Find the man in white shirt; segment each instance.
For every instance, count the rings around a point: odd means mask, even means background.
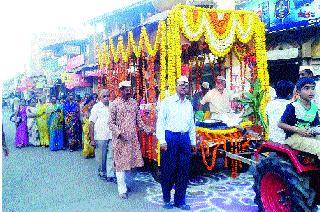
[[[287,105],[291,103],[290,99],[292,98],[293,92],[295,85],[290,81],[284,80],[282,80],[277,83],[276,88],[276,93],[277,97],[273,100],[272,100],[267,104],[266,111],[268,119],[269,127],[269,140],[274,141],[272,142],[284,143],[285,139],[285,132],[280,128],[278,126],[280,119],[285,110]]]
[[[190,210],[190,205],[186,205],[185,196],[188,183],[188,178],[191,153],[191,146],[193,150],[195,150],[196,144],[196,138],[193,108],[191,102],[185,98],[185,97],[189,90],[188,77],[182,76],[176,81],[176,94],[166,98],[161,104],[156,127],[156,135],[160,143],[161,157],[161,184],[164,204],[162,208],[169,209],[173,208],[173,206],[170,202],[171,197],[170,193],[175,183],[174,206],[184,210]]]
[[[232,93],[226,89],[226,82],[224,77],[220,76],[218,76],[216,81],[216,85],[214,89],[208,91],[201,100],[200,103],[202,105],[209,103],[209,106],[211,114],[211,118],[214,119],[221,120],[225,122],[233,117],[229,114],[232,112],[231,103],[232,100],[240,96],[240,92],[232,91]]]
[[[109,117],[109,100],[110,92],[107,90],[102,90],[100,94],[100,101],[95,104],[91,110],[91,114],[89,118],[90,124],[90,135],[91,145],[96,147],[95,148],[96,159],[99,164],[99,175],[101,179],[105,179],[109,182],[116,182],[113,164],[112,138],[112,135],[108,125]]]

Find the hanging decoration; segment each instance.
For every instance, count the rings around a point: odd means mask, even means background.
[[[260,105],[263,117],[266,121],[265,110],[266,104],[269,99],[269,76],[267,70],[267,64],[264,26],[256,14],[252,12],[209,9],[183,5],[177,5],[169,14],[166,21],[159,21],[154,44],[150,44],[150,35],[145,27],[141,27],[139,40],[135,41],[132,31],[128,32],[127,40],[125,42],[122,35],[115,39],[110,38],[108,42],[97,48],[97,55],[99,67],[102,71],[104,67],[110,80],[109,85],[116,91],[118,86],[114,85],[115,79],[119,73],[122,79],[125,74],[123,68],[133,55],[136,59],[145,55],[150,61],[159,51],[160,55],[160,100],[164,99],[167,87],[170,95],[175,94],[175,82],[177,78],[181,76],[181,57],[182,53],[181,34],[189,41],[200,41],[200,37],[209,46],[207,47],[215,57],[225,58],[229,53],[233,49],[237,58],[244,56],[237,47],[233,48],[238,41],[244,44],[252,41],[254,47],[252,50],[255,56],[256,62],[251,70],[255,77],[260,79],[261,83],[261,89],[265,89],[267,94]],[[151,67],[149,70],[149,65],[134,73],[136,85],[137,99],[141,98],[140,90],[142,85],[144,88],[144,95],[148,103],[153,102],[153,94],[151,91],[153,82],[150,75]],[[198,128],[196,133],[206,136],[210,134],[214,134],[225,142],[226,135],[235,135],[232,147],[234,151],[239,152],[242,148],[239,144],[239,140],[236,141],[237,129],[221,130],[212,131],[204,128]],[[245,62],[241,72],[242,76],[240,80],[245,81],[246,77],[245,71],[249,64]],[[237,173],[238,162],[233,162],[233,172]],[[204,153],[207,146],[204,140],[203,147]],[[150,114],[150,123],[153,122],[152,115]],[[148,80],[144,86],[143,84],[147,78]],[[226,144],[219,144],[226,148]],[[144,144],[151,142],[146,140]],[[159,142],[157,148],[159,154]],[[151,150],[147,153],[151,156]],[[215,159],[215,153],[211,159]],[[160,162],[158,153],[158,164]],[[213,67],[212,71],[214,72],[214,63]],[[142,74],[144,76],[141,81]],[[230,76],[232,79],[232,72]]]
[[[167,32],[166,25],[164,24],[162,24],[160,30],[161,30],[161,34],[160,53],[160,100],[162,101],[165,97],[166,90],[167,72],[167,62],[166,58],[167,54],[166,50],[167,48],[167,41],[166,36]]]
[[[230,84],[230,90],[234,89],[233,88],[233,67],[232,69],[233,65],[233,60],[232,62],[233,55],[231,51],[229,54],[229,61],[230,65],[229,63],[230,70],[230,74],[229,72],[230,76],[230,80],[229,78]]]

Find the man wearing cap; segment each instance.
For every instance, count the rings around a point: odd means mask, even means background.
[[[203,82],[201,86],[201,90],[193,95],[192,103],[193,109],[194,111],[198,111],[200,110],[205,111],[209,111],[209,105],[208,103],[202,106],[201,107],[200,101],[207,92],[209,91],[210,87],[209,83],[207,82]]]
[[[131,190],[129,186],[132,177],[130,171],[137,167],[141,167],[144,165],[140,148],[140,144],[138,140],[137,127],[143,130],[148,133],[152,133],[153,129],[145,125],[142,120],[139,111],[138,105],[136,101],[131,98],[131,81],[122,81],[119,85],[121,96],[113,101],[110,105],[110,113],[109,126],[112,133],[112,141],[114,161],[118,186],[118,190],[120,198],[125,199],[129,198],[127,193]]]
[[[182,76],[176,81],[176,94],[166,98],[161,104],[156,127],[156,135],[160,143],[161,157],[161,184],[164,204],[162,208],[169,209],[174,208],[170,201],[171,201],[171,197],[170,192],[175,184],[174,206],[184,210],[190,210],[190,205],[186,205],[185,198],[188,181],[189,167],[191,155],[191,146],[193,150],[195,150],[196,142],[196,138],[194,118],[193,108],[191,102],[185,98],[189,90],[188,77]]]
[[[112,135],[108,125],[109,117],[109,98],[110,94],[109,90],[104,89],[100,93],[100,101],[93,106],[89,119],[90,123],[90,128],[89,133],[90,135],[91,145],[95,147],[95,157],[99,165],[98,171],[98,175],[99,175],[101,179],[105,179],[109,182],[116,182],[113,164],[112,139]]]

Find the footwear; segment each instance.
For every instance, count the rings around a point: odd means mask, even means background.
[[[174,206],[182,210],[191,210],[191,209],[190,205],[182,204],[184,205],[177,205],[175,204]]]
[[[115,177],[113,177],[113,183],[117,184],[117,178]]]
[[[114,177],[106,177],[106,181],[109,182],[116,182],[116,178]]]
[[[119,194],[119,197],[122,199],[128,199],[128,194],[126,193],[122,193],[124,194]]]
[[[127,192],[132,192],[132,189],[129,187],[127,187]]]
[[[107,175],[101,172],[99,172],[98,175],[100,178],[100,179],[105,180],[107,180],[108,177],[106,176]]]
[[[106,180],[107,178],[107,177],[102,175],[100,176],[99,174],[100,179],[102,180]]]
[[[170,202],[168,202],[166,203],[162,206],[164,209],[172,209],[173,207],[173,206]]]

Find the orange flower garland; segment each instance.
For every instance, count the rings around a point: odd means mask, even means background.
[[[208,15],[209,13],[210,20],[213,27],[215,31],[219,33],[221,35],[225,33],[230,20],[230,14],[227,13],[223,14],[223,17],[220,21],[217,12],[209,12]]]
[[[215,10],[179,5],[170,12],[167,20],[168,31],[166,34],[166,25],[164,26],[159,39],[161,55],[161,81],[160,85],[161,91],[161,99],[164,98],[167,81],[168,83],[170,94],[174,93],[175,89],[175,79],[180,75],[181,61],[181,56],[180,33],[182,32],[189,41],[193,40],[198,41],[200,37],[205,36],[206,41],[209,45],[209,48],[214,55],[221,57],[225,57],[232,47],[233,43],[237,39],[244,43],[248,42],[253,39],[256,50],[257,58],[257,69],[252,73],[262,81],[262,87],[266,88],[269,83],[269,79],[267,71],[265,44],[265,34],[263,24],[256,15],[251,12],[237,11],[227,11]],[[105,65],[121,59],[125,62],[133,48],[134,54],[140,54],[144,46],[141,42],[146,38],[147,30],[141,30],[139,44],[134,42],[132,33],[129,32],[127,48],[122,48],[123,40],[118,39],[117,48],[115,48],[111,42],[108,46],[112,53],[107,53],[105,59],[101,63],[101,52],[98,56],[99,64]],[[214,13],[214,16],[218,16],[218,13],[223,13],[223,19],[219,21],[217,17],[213,18],[216,23],[212,23],[211,13]],[[265,110],[266,103],[268,99],[268,93],[265,100],[261,103],[261,111]],[[137,96],[138,98],[140,89],[142,81],[139,85],[140,75],[137,82]],[[115,69],[111,69],[108,73],[112,76],[112,72],[115,71],[113,76],[118,77]],[[185,10],[192,15],[182,16],[182,10]],[[191,17],[193,20],[185,20],[181,17]],[[243,80],[245,80],[245,70],[242,72]],[[193,35],[198,31],[202,31],[197,35]],[[135,76],[136,77],[141,73],[136,73]],[[158,31],[161,28],[159,23]],[[155,47],[152,53],[156,52]],[[151,91],[147,93],[151,96]],[[165,80],[168,75],[168,81]],[[115,90],[119,87],[116,85]],[[148,91],[145,89],[144,94]],[[148,51],[149,56],[151,51]],[[145,45],[150,47],[152,45]],[[191,33],[185,34],[191,31]]]
[[[232,50],[229,54],[230,69],[230,88],[232,91],[233,87],[233,83],[232,85],[233,80],[233,76],[232,67],[233,63],[232,58]]]
[[[140,71],[138,68],[137,71],[135,73],[136,91],[136,99],[139,103],[141,98],[140,95]],[[136,63],[137,65],[138,67],[139,61],[138,57]]]
[[[201,146],[202,158],[205,165],[208,170],[210,171],[214,168],[216,160],[217,152],[218,149],[220,145],[220,143],[218,143],[216,147],[214,149],[212,153],[212,157],[211,164],[209,167],[207,160],[206,159],[206,155],[210,155],[209,154],[209,147],[208,143],[204,140],[202,140],[202,142],[200,146]],[[204,153],[204,148],[205,150],[204,146],[206,147],[207,153],[207,154]]]

